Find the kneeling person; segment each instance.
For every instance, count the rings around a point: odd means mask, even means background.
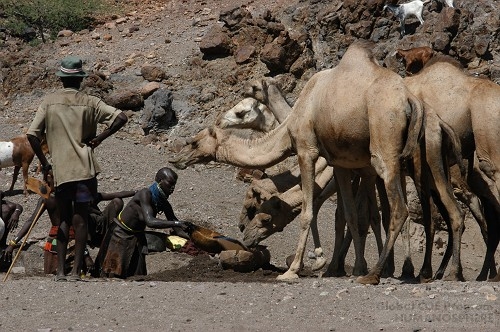
[[[96,273],[102,277],[115,277],[126,278],[131,276],[147,274],[145,255],[148,253],[145,232],[146,227],[156,229],[173,228],[175,234],[187,238],[187,233],[192,225],[188,222],[179,221],[173,211],[172,207],[168,201],[168,197],[173,193],[177,180],[177,174],[167,166],[157,172],[154,183],[148,188],[143,188],[135,194],[108,229],[101,245],[96,261]],[[165,219],[156,218],[157,214],[164,212]]]

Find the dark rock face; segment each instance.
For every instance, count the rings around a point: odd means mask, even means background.
[[[375,54],[382,63],[393,63],[392,69],[404,75],[403,66],[389,59],[397,48],[406,49],[423,46],[429,46],[439,53],[450,55],[456,58],[466,67],[489,66],[487,62],[500,48],[498,33],[500,29],[500,17],[494,14],[494,8],[490,1],[455,1],[455,8],[445,6],[440,2],[432,2],[424,5],[423,16],[425,22],[421,25],[415,17],[409,16],[406,20],[406,34],[402,39],[399,35],[399,21],[390,13],[382,10],[386,3],[396,4],[398,1],[372,0],[356,0],[332,1],[327,4],[313,0],[305,0],[286,10],[280,18],[292,24],[286,27],[268,13],[252,14],[245,8],[234,8],[220,14],[220,21],[224,22],[228,37],[236,46],[235,58],[238,64],[249,63],[253,58],[264,63],[272,76],[291,72],[298,78],[310,68],[318,70],[334,66],[339,60],[348,46],[356,39],[368,39],[377,43]],[[222,42],[217,48],[212,47],[210,52],[221,48],[220,56],[230,55],[229,46],[223,46]],[[302,31],[303,35],[297,34],[293,35],[288,31]],[[205,39],[215,40],[208,32]],[[199,48],[204,54],[209,52],[204,49]],[[490,72],[489,68],[480,70]]]
[[[171,91],[164,89],[159,89],[154,92],[145,102],[141,117],[141,125],[146,135],[153,129],[158,132],[169,128],[177,123],[177,119],[174,111],[172,105],[173,96]]]

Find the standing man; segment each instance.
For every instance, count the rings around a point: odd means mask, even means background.
[[[42,165],[42,171],[46,180],[48,175],[53,178],[55,189],[55,196],[59,210],[61,223],[57,235],[57,242],[58,268],[55,281],[80,280],[80,273],[82,266],[88,230],[89,207],[97,196],[97,180],[96,175],[101,171],[93,152],[94,148],[100,145],[102,141],[123,127],[127,121],[127,116],[121,111],[104,103],[100,98],[88,95],[79,91],[83,78],[87,76],[82,67],[82,60],[76,57],[71,56],[63,59],[59,70],[56,74],[62,82],[64,88],[44,98],[27,133],[29,141]],[[75,260],[70,276],[65,276],[64,269],[69,233],[69,229],[72,224],[75,232]],[[42,151],[39,142],[45,133],[53,165],[49,164]],[[97,136],[97,127],[99,123],[104,124],[108,127]]]

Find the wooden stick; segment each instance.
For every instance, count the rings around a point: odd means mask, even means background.
[[[27,233],[24,238],[24,239],[15,256],[3,280],[4,283],[7,279],[13,267],[27,240],[34,226],[40,217],[45,206],[45,200],[40,206],[39,210],[34,218],[32,223]]]

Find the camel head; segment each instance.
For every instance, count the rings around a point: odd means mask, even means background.
[[[267,131],[271,130],[276,121],[273,114],[271,112],[266,106],[253,98],[249,97],[244,99],[232,108],[223,114],[221,118],[218,119],[217,126],[221,128],[253,129],[259,131]]]
[[[200,131],[193,137],[187,140],[186,144],[183,148],[168,160],[175,167],[179,169],[185,169],[194,164],[203,163],[207,163],[216,159],[216,150],[218,145],[217,134],[217,130],[213,127],[209,127]]]
[[[239,228],[242,233],[247,226],[255,216],[257,212],[260,208],[263,202],[267,200],[272,197],[272,194],[261,188],[251,185],[248,189],[246,193],[244,201],[242,210],[240,214]]]
[[[269,103],[269,92],[270,86],[274,86],[279,89],[277,81],[273,78],[267,77],[268,78],[263,78],[259,80],[253,80],[246,84],[245,88],[243,93],[245,97],[249,97],[253,98],[266,105],[270,104]]]
[[[255,217],[248,223],[243,232],[243,244],[248,247],[256,247],[260,242],[276,232],[281,232],[287,224],[293,221],[297,214],[295,210],[277,196],[272,196],[268,201],[263,202]]]

